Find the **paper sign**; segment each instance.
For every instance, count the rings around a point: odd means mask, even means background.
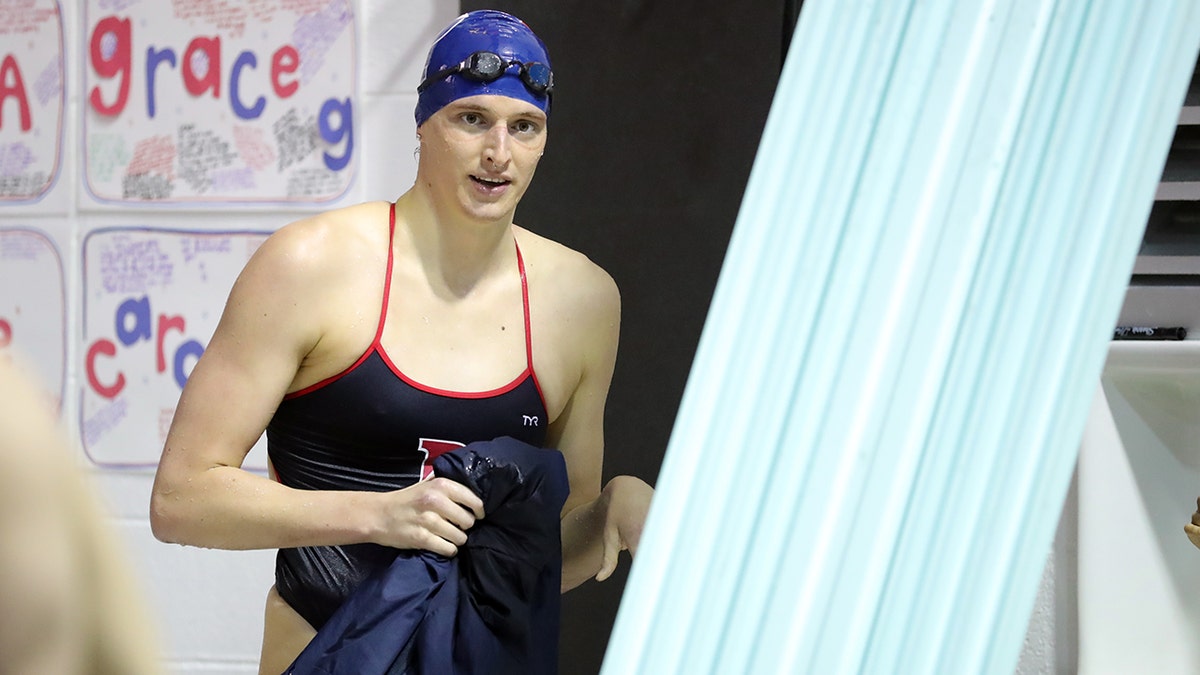
[[[62,17],[58,1],[26,0],[22,2],[6,2],[0,5],[0,204],[36,201],[52,186],[59,173],[64,112],[63,39]]]
[[[98,465],[113,468],[135,468],[156,465],[182,388],[218,323],[228,293],[247,260],[269,233],[261,232],[209,232],[156,229],[112,228],[91,231],[83,241],[83,343],[80,349],[80,431],[85,454]]]
[[[326,202],[341,196],[349,187],[355,165],[356,44],[353,12],[349,0],[283,0],[183,2],[88,0],[85,13],[83,87],[80,103],[83,114],[84,185],[92,198],[104,203],[180,203]]]

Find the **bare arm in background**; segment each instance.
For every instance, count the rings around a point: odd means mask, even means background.
[[[1185,532],[1193,545],[1200,549],[1200,498],[1197,498],[1197,509],[1191,517],[1191,522],[1184,525]]]
[[[604,447],[604,412],[617,354],[621,308],[619,292],[609,274],[585,259],[579,264],[564,264],[555,275],[570,282],[557,285],[552,297],[541,298],[556,316],[565,317],[563,342],[576,346],[580,355],[579,378],[563,410],[551,426],[547,444],[562,451],[566,460],[571,490],[563,511],[562,524],[563,561],[562,590],[567,591],[592,578],[602,581],[610,576],[616,568],[620,552],[626,550],[635,556],[653,492],[647,483],[633,476],[615,476],[601,488]]]

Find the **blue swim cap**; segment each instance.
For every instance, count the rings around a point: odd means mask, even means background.
[[[424,89],[420,91],[415,113],[418,128],[431,116],[450,102],[464,97],[486,94],[506,96],[528,102],[548,113],[550,104],[549,93],[538,93],[528,87],[522,77],[523,69],[515,65],[509,66],[499,78],[489,82],[476,81],[455,73],[430,82],[429,77],[444,69],[452,68],[465,61],[477,52],[493,52],[506,61],[544,63],[548,75],[550,63],[546,46],[523,21],[507,13],[494,10],[478,10],[461,15],[438,36],[430,50],[423,73]]]

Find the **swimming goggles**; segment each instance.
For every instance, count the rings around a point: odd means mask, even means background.
[[[517,60],[506,60],[498,54],[487,51],[479,51],[472,54],[468,58],[456,65],[441,69],[428,77],[417,87],[417,92],[421,93],[435,83],[453,74],[460,74],[467,79],[479,82],[491,82],[497,80],[515,65],[520,67],[520,79],[530,91],[540,96],[548,96],[553,88],[553,74],[548,66],[539,62],[521,62]]]

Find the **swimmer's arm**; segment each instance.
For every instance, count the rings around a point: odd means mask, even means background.
[[[593,577],[603,581],[614,571],[620,550],[635,552],[652,489],[641,480],[628,476],[617,476],[601,489],[603,454],[603,428],[604,408],[615,365],[619,329],[620,301],[615,285],[607,275],[602,275],[585,302],[574,304],[588,308],[589,319],[578,336],[578,344],[583,345],[584,363],[579,383],[565,408],[551,427],[548,444],[562,451],[566,461],[571,491],[561,518],[563,553],[562,588],[564,592]]]
[[[464,532],[483,511],[477,496],[452,481],[427,481],[414,488],[387,493],[296,490],[240,467],[322,334],[322,308],[337,306],[339,283],[349,251],[336,249],[338,237],[324,236],[319,223],[311,227],[285,227],[267,240],[249,261],[232,290],[220,323],[182,392],[157,470],[150,506],[150,523],[155,536],[164,542],[223,549],[248,549],[330,545],[370,542],[405,548],[423,548],[451,556],[465,540]]]
[[[327,544],[364,535],[363,528],[351,515],[354,506],[350,495],[304,495],[240,467],[247,453],[259,438],[306,356],[319,339],[319,326],[305,312],[304,294],[315,292],[322,267],[319,256],[305,252],[311,233],[286,228],[267,239],[244,268],[232,290],[217,329],[194,368],[181,394],[159,464],[151,498],[150,522],[155,536],[166,542],[223,549],[271,548],[324,540]]]
[[[566,592],[592,578],[602,582],[615,571],[620,551],[628,550],[632,557],[636,555],[643,525],[653,494],[653,488],[640,479],[633,476],[621,475],[611,479],[596,498],[572,509],[562,517],[563,557],[561,591]]]

